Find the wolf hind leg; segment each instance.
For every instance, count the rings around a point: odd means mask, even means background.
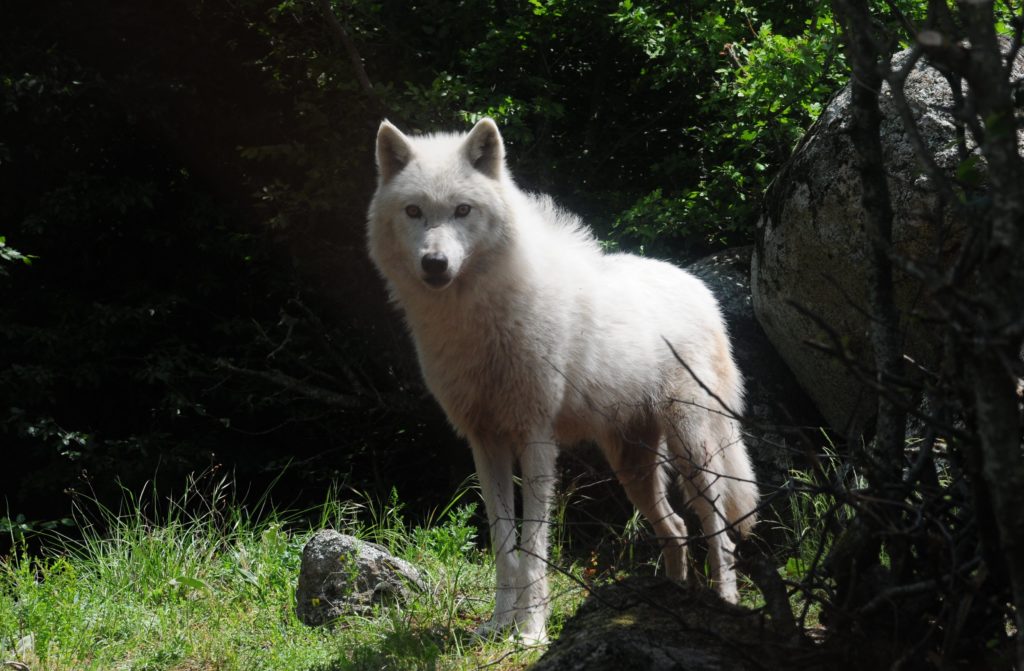
[[[680,435],[670,435],[666,441],[674,456],[674,463],[683,480],[682,484],[686,499],[685,504],[693,509],[699,517],[704,535],[708,543],[708,558],[713,586],[724,599],[732,603],[738,603],[737,581],[734,566],[735,545],[727,531],[730,526],[725,517],[726,499],[730,491],[726,479],[729,475],[721,472],[722,459],[718,458],[708,449],[722,449],[710,446],[706,440],[684,440]],[[697,445],[698,449],[690,449],[690,445]]]
[[[627,435],[617,434],[610,435],[601,441],[601,446],[613,470],[631,502],[652,526],[660,544],[668,578],[679,582],[685,581],[687,573],[687,555],[686,546],[688,534],[685,522],[670,505],[668,482],[664,467],[667,454],[660,432],[654,429]]]

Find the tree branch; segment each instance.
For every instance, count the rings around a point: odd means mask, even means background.
[[[344,47],[359,84],[377,114],[382,117],[388,116],[386,108],[373,86],[368,76],[360,54],[353,40],[344,26],[334,13],[330,0],[318,0],[319,8],[331,30]]]
[[[223,358],[215,360],[216,365],[220,368],[252,378],[263,380],[292,391],[302,396],[336,407],[346,409],[365,408],[366,404],[363,400],[356,396],[338,393],[306,382],[288,375],[278,370],[257,370],[236,366]]]

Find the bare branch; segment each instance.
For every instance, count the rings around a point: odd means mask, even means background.
[[[360,86],[379,116],[387,116],[386,108],[373,86],[368,76],[360,54],[355,44],[345,27],[335,14],[329,0],[318,0],[321,12],[334,34],[342,44],[348,56],[349,60]]]
[[[278,370],[256,370],[236,366],[224,359],[216,359],[216,365],[224,370],[273,383],[275,385],[292,391],[302,396],[336,407],[346,409],[362,408],[366,407],[366,403],[358,397],[331,391],[290,376]]]

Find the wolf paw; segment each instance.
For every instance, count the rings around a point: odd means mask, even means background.
[[[503,637],[513,629],[514,625],[514,621],[508,617],[500,617],[495,616],[472,631],[474,639],[487,640]]]
[[[525,628],[514,630],[510,638],[516,642],[527,647],[546,646],[549,641],[544,627],[537,629]]]
[[[739,604],[739,597],[737,589],[735,585],[723,585],[721,583],[718,587],[718,592],[722,599],[732,604]]]
[[[489,640],[500,639],[508,642],[517,643],[529,647],[547,645],[548,641],[545,626],[531,626],[526,623],[519,623],[507,618],[493,618],[473,631],[473,637],[478,640]]]

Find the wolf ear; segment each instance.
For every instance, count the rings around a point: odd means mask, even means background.
[[[500,178],[504,167],[504,147],[501,135],[494,121],[489,118],[484,118],[477,122],[466,138],[463,145],[463,151],[469,163],[476,169],[487,176],[496,180]]]
[[[380,125],[377,136],[376,153],[376,159],[378,170],[382,183],[387,183],[409,163],[413,155],[412,147],[407,137],[396,127],[385,119]]]

